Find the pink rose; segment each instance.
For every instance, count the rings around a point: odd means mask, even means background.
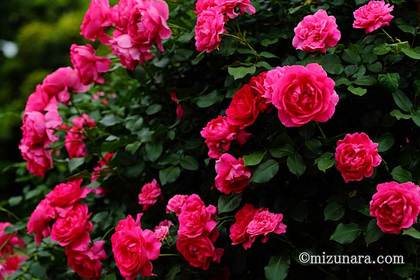
[[[197,15],[210,8],[217,7],[218,5],[217,3],[216,5],[216,0],[197,0],[195,6],[195,12]]]
[[[151,182],[144,185],[143,186],[138,196],[139,202],[139,204],[143,207],[143,211],[146,211],[157,202],[157,200],[161,194],[161,190],[159,184],[154,178]]]
[[[91,175],[91,182],[97,181],[101,175],[103,173],[108,170],[110,169],[107,167],[115,154],[116,153],[106,153],[100,160],[98,163],[98,165],[94,167],[94,169]]]
[[[131,37],[127,34],[115,35],[114,36],[111,41],[110,41],[113,53],[120,58],[121,64],[130,70],[134,70],[138,63],[142,63],[153,58],[153,55],[147,50],[143,52],[137,47]]]
[[[251,14],[249,15],[255,14],[256,11],[250,0],[215,0],[216,5],[221,8],[222,12],[227,15],[228,18],[232,19],[236,18],[239,14],[236,12],[239,11],[242,15],[246,13]]]
[[[46,132],[50,142],[54,142],[58,140],[58,138],[55,134],[55,133],[61,126],[63,122],[61,116],[59,115],[58,108],[58,104],[56,99],[54,96],[47,105],[45,109],[45,122]],[[45,144],[45,146],[49,144],[48,140]]]
[[[325,122],[331,118],[335,111],[335,106],[337,105],[339,98],[334,89],[335,84],[333,80],[327,76],[327,74],[319,64],[308,64],[306,67],[297,65],[288,67],[285,69],[284,73],[274,86],[275,90],[272,94],[272,103],[278,110],[278,115],[281,122],[287,127],[300,127],[311,121],[321,122]]]
[[[38,144],[43,143],[48,140],[47,137],[45,123],[45,117],[42,113],[34,111],[35,112],[29,112],[24,114],[22,127],[21,128],[23,136],[22,138],[22,142],[29,146]]]
[[[176,243],[177,249],[180,253],[187,261],[192,267],[199,268],[203,270],[207,270],[212,262],[220,262],[221,257],[223,254],[223,249],[215,248],[212,241],[208,237],[204,236],[199,236],[194,238],[190,238],[185,236],[178,236]]]
[[[79,128],[82,128],[87,127],[92,128],[96,126],[96,122],[87,114],[86,115],[85,113],[80,116],[75,117],[72,121],[72,123],[75,127]]]
[[[283,214],[277,214],[269,212],[267,209],[260,209],[255,215],[247,227],[247,234],[249,234],[251,239],[256,237],[260,235],[264,235],[262,242],[266,242],[268,239],[267,235],[271,233],[281,234],[286,232],[286,225],[282,223],[283,218]]]
[[[269,71],[268,71],[258,74],[260,75],[253,76],[249,82],[249,85],[256,96],[256,97],[258,101],[258,110],[261,112],[265,111],[268,108],[270,101],[264,96],[266,91],[265,86],[265,80]]]
[[[27,230],[28,234],[35,234],[35,242],[40,245],[42,239],[49,236],[51,231],[51,223],[56,217],[56,212],[50,204],[49,200],[43,199],[37,206],[31,215],[28,221],[27,226]]]
[[[382,27],[389,25],[391,21],[394,17],[391,14],[394,8],[392,5],[385,3],[385,1],[370,1],[369,3],[359,8],[353,13],[355,20],[353,24],[353,28],[361,29],[365,29],[367,34],[368,33],[372,32]]]
[[[140,225],[138,225],[130,215],[128,217],[120,221],[117,226],[114,233],[111,238],[112,248],[115,262],[122,276],[128,280],[134,279],[139,275],[146,277],[153,276],[153,266],[151,262],[159,257],[161,244],[152,231],[148,230],[142,230]]]
[[[165,221],[161,221],[154,229],[154,233],[156,237],[159,241],[163,241],[169,234],[170,229],[173,225],[173,223],[169,220],[163,220]]]
[[[85,157],[87,154],[87,147],[84,141],[85,139],[84,135],[83,130],[77,127],[71,127],[66,134],[64,143],[70,159],[74,158],[78,158]]]
[[[98,83],[102,84],[105,80],[100,74],[108,72],[112,62],[111,60],[105,57],[96,56],[94,48],[90,45],[81,46],[73,44],[70,51],[71,57],[71,61],[74,68],[77,72],[82,83],[86,85],[93,83]]]
[[[185,201],[181,209],[181,211],[178,217],[179,222],[179,226],[178,235],[182,235],[190,238],[194,238],[203,234],[204,233],[211,233],[215,228],[217,224],[213,217],[216,215],[217,210],[212,204],[206,207],[204,203],[198,195],[192,193]]]
[[[375,167],[379,166],[382,160],[378,152],[378,144],[374,143],[365,133],[355,133],[353,134],[346,134],[345,138],[338,141],[335,154],[336,166],[340,172],[345,182],[347,183],[351,181],[360,181],[365,177],[370,177],[373,175]]]
[[[25,114],[29,112],[35,112],[33,111],[39,112],[43,112],[45,108],[48,104],[50,101],[50,97],[44,90],[42,85],[37,85],[35,91],[29,96],[27,100],[26,105],[24,112]]]
[[[99,39],[102,43],[106,43],[108,40],[108,36],[105,32],[106,28],[112,25],[111,18],[111,11],[110,6],[108,0],[91,0],[90,6],[85,14],[81,27],[81,32],[79,33],[87,39],[93,41]]]
[[[195,44],[197,51],[206,51],[208,54],[218,47],[222,39],[222,35],[225,31],[224,24],[225,26],[225,19],[220,9],[218,8],[210,8],[205,10],[198,15],[196,24],[195,29],[195,36],[196,44]]]
[[[225,194],[238,193],[242,192],[248,185],[251,177],[251,171],[244,165],[244,161],[242,158],[238,159],[229,154],[225,153],[216,162],[215,168],[217,175],[215,179],[215,185],[218,190]]]
[[[85,250],[78,251],[70,248],[66,248],[65,253],[67,257],[67,262],[69,267],[78,274],[81,278],[91,280],[100,279],[101,276],[102,266],[101,260],[103,260],[107,257],[104,249],[104,245],[105,241],[100,241],[96,241],[92,246],[88,246]]]
[[[92,224],[89,220],[90,216],[87,205],[83,204],[76,204],[70,209],[61,213],[54,223],[52,227],[51,234],[51,239],[56,242],[61,246],[65,247],[70,246],[75,250],[83,250],[88,243],[90,239],[89,235],[93,228]]]
[[[226,111],[227,119],[232,126],[236,126],[240,128],[244,128],[249,126],[253,124],[256,120],[260,112],[260,105],[261,101],[259,96],[253,91],[250,85],[246,84],[236,92],[232,99],[230,104]]]
[[[188,195],[175,195],[169,200],[166,208],[166,212],[168,213],[172,212],[178,215],[181,213],[182,206],[183,206],[185,202],[188,197]]]
[[[272,99],[274,92],[278,92],[278,86],[279,86],[278,82],[283,76],[288,66],[283,66],[285,67],[277,67],[269,71],[267,71],[264,81],[264,90],[263,97],[268,101],[266,102],[272,103]]]
[[[235,215],[235,222],[230,228],[230,238],[232,241],[232,245],[242,244],[243,248],[246,250],[250,248],[255,239],[255,238],[250,236],[247,232],[248,225],[253,219],[258,210],[251,204],[245,204]]]
[[[7,228],[13,225],[8,222],[0,222],[0,245],[1,243],[0,252],[0,256],[3,256],[13,254],[16,247],[22,248],[26,245],[25,244],[24,240],[22,238],[18,237],[16,233],[6,234],[5,232],[6,228]]]
[[[377,192],[374,194],[370,203],[370,215],[376,217],[378,226],[384,233],[395,234],[399,234],[401,230],[409,228],[416,223],[420,210],[420,187],[412,182],[401,183],[393,182],[379,184],[377,187]]]
[[[48,170],[52,168],[53,164],[51,153],[52,152],[45,147],[44,148],[44,144],[40,144],[35,146],[29,146],[23,143],[22,142],[19,146],[23,159],[26,161],[27,168],[32,175],[40,177],[43,177]]]
[[[233,126],[228,122],[227,118],[222,116],[218,116],[218,117],[208,122],[206,126],[202,129],[201,134],[202,137],[205,138],[205,141],[209,149],[208,156],[212,158],[219,158],[223,152],[228,151],[231,143],[237,135],[237,128]]]
[[[18,270],[19,270],[21,265],[27,258],[26,256],[14,255],[10,256],[5,256],[0,264],[0,278],[1,280],[5,279],[9,279],[6,277],[11,275]]]
[[[336,20],[334,16],[328,16],[326,10],[320,9],[313,15],[309,15],[304,17],[304,18],[297,26],[294,30],[295,31],[295,35],[293,39],[293,46],[297,49],[302,50],[308,52],[312,52],[319,51],[326,54],[327,49],[331,48],[336,46],[341,37],[341,34],[336,23]]]
[[[83,85],[77,73],[73,68],[69,67],[63,67],[58,69],[54,72],[47,76],[44,80],[42,85],[43,89],[51,98],[56,96],[57,100],[63,103],[67,103],[70,99],[70,92],[78,92],[76,93],[84,92],[88,90],[87,86]]]
[[[48,199],[52,207],[66,208],[71,206],[78,202],[82,199],[86,197],[90,190],[86,188],[81,188],[81,185],[84,179],[76,179],[71,181],[66,182],[56,185],[51,192],[47,194],[46,199]]]

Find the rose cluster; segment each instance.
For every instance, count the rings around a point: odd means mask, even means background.
[[[110,47],[113,54],[119,57],[122,65],[129,69],[133,70],[139,64],[154,58],[151,50],[154,45],[161,51],[163,51],[162,41],[171,37],[171,31],[167,24],[169,16],[169,8],[165,1],[161,0],[121,0],[116,6],[111,7],[108,0],[92,0],[81,27],[81,33],[86,39],[94,41],[98,39],[104,44]],[[107,30],[113,28],[112,35],[108,35]]]
[[[12,274],[19,269],[22,262],[26,260],[26,256],[18,253],[16,249],[21,249],[25,246],[25,242],[22,238],[18,237],[16,233],[6,233],[6,228],[12,227],[12,224],[5,222],[0,222],[0,278],[1,280]]]
[[[81,186],[83,181],[82,179],[76,179],[64,183],[58,184],[38,205],[31,215],[27,225],[27,230],[29,234],[34,234],[36,243],[41,243],[43,239],[49,236],[61,246],[65,248],[65,252],[69,266],[84,279],[99,279],[101,274],[102,268],[101,260],[105,259],[106,255],[103,248],[104,244],[103,240],[91,241],[90,234],[93,228],[93,224],[89,221],[90,217],[87,205],[79,202],[88,195],[90,189]]]
[[[250,0],[198,0],[196,3],[196,7],[197,21],[195,27],[195,33],[196,47],[197,51],[205,51],[209,53],[211,52],[219,46],[222,40],[222,34],[226,32],[225,25],[230,19],[234,19],[241,14],[254,14],[256,11]]]
[[[215,243],[219,236],[219,232],[215,218],[217,213],[216,207],[212,205],[206,206],[198,195],[194,194],[190,195],[176,195],[168,201],[167,211],[175,213],[178,217],[179,225],[176,247],[179,252],[188,262],[191,266],[205,270],[207,270],[212,262],[219,262],[223,254],[223,249],[215,247]]]

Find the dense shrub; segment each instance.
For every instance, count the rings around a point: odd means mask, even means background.
[[[86,279],[109,279],[157,276],[163,279],[299,279],[310,277],[325,279],[411,279],[418,271],[418,232],[416,223],[420,209],[420,132],[420,89],[417,2],[409,1],[300,1],[264,0],[252,1],[175,1],[166,3],[159,0],[121,0],[111,9],[107,0],[93,0],[80,29],[84,37],[95,42],[96,49],[89,45],[71,47],[71,67],[62,68],[47,76],[28,99],[23,116],[21,150],[31,177],[22,165],[16,165],[20,183],[26,184],[21,194],[11,198],[0,208],[13,226],[6,225],[1,237],[25,238],[26,245],[11,243],[1,260],[18,256],[25,260],[12,279],[70,279],[79,276]],[[323,265],[302,265],[298,257],[301,252],[334,255],[403,255],[405,264]]]

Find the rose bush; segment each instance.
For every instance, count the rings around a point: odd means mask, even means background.
[[[28,98],[22,117],[22,138],[19,148],[26,163],[14,165],[18,178],[16,195],[1,201],[0,276],[15,279],[133,279],[156,276],[162,279],[298,279],[310,277],[334,279],[412,279],[418,271],[418,217],[420,210],[420,50],[418,37],[420,4],[415,1],[369,1],[201,0],[197,1],[129,0],[92,0],[81,25],[81,33],[89,43],[69,46],[71,66],[64,66],[46,77]],[[303,251],[321,255],[403,255],[404,265],[302,265],[297,256]]]

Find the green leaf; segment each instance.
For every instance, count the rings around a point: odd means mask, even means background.
[[[251,154],[243,156],[244,162],[245,162],[245,166],[254,166],[260,164],[264,157],[266,153],[267,152],[261,151],[257,152],[255,152]]]
[[[10,198],[9,198],[8,202],[11,207],[13,207],[18,205],[22,202],[23,198],[22,196],[15,196]]]
[[[413,104],[411,101],[402,91],[398,90],[394,92],[393,93],[392,95],[394,100],[398,107],[404,111],[409,112],[413,109]]]
[[[390,112],[390,115],[394,117],[398,120],[405,119],[403,120],[408,120],[412,118],[412,116],[407,114],[405,114],[398,110],[394,110]]]
[[[306,169],[306,166],[301,155],[297,153],[294,153],[288,157],[287,160],[287,165],[291,173],[292,173],[299,177],[299,176],[303,175]]]
[[[150,143],[146,143],[145,148],[146,155],[149,160],[153,162],[157,160],[159,158],[162,153],[163,149],[163,147],[162,143],[158,142],[148,142]]]
[[[337,75],[341,74],[344,70],[344,68],[339,57],[337,55],[333,54],[327,54],[321,58],[321,63],[323,67],[325,70],[326,71],[331,74]]]
[[[261,57],[268,58],[278,58],[278,56],[272,53],[265,51],[264,51],[259,54]]]
[[[401,183],[405,182],[412,181],[412,175],[410,171],[404,169],[400,166],[398,166],[394,168],[391,173],[393,179]]]
[[[419,108],[416,112],[411,115],[411,117],[415,124],[419,127],[420,127],[420,112]]]
[[[374,77],[370,76],[364,76],[357,78],[354,82],[354,84],[361,86],[371,86],[376,84],[377,82],[377,81]]]
[[[380,239],[384,234],[378,227],[374,218],[373,220],[371,220],[367,226],[365,237],[366,246],[367,245],[369,245],[374,242]]]
[[[114,115],[107,115],[99,121],[101,124],[108,127],[113,126],[122,122],[122,119]]]
[[[187,155],[185,156],[184,156],[180,159],[180,163],[181,167],[187,170],[194,171],[198,170],[199,166],[198,162],[197,161],[194,157]]]
[[[228,72],[235,80],[243,78],[247,75],[249,74],[252,75],[255,73],[256,69],[255,65],[251,65],[253,66],[245,67],[247,66],[233,67],[228,67]]]
[[[367,93],[367,89],[359,87],[349,86],[347,88],[350,92],[354,94],[354,95],[361,96],[365,95]]]
[[[290,261],[289,257],[285,256],[272,256],[269,261],[268,265],[264,267],[265,278],[268,280],[282,280],[286,279],[288,272],[289,267],[290,265]]]
[[[343,206],[337,202],[336,201],[332,201],[325,207],[324,212],[324,220],[327,221],[327,220],[336,221],[340,220],[344,215],[345,210]]]
[[[142,142],[138,141],[137,142],[131,143],[126,145],[125,149],[126,151],[132,153],[130,154],[135,154],[142,144]]]
[[[218,211],[221,215],[221,213],[226,213],[231,212],[238,208],[240,206],[242,199],[242,195],[238,194],[234,194],[236,195],[228,195],[230,196],[223,195],[219,196],[218,203]]]
[[[346,224],[340,223],[336,228],[333,234],[331,235],[330,240],[332,240],[337,242],[341,244],[349,244],[353,242],[360,234],[361,230],[358,225],[354,223]]]
[[[416,49],[411,49],[413,48],[405,47],[407,48],[402,48],[401,51],[402,52],[407,56],[411,58],[416,60],[420,60],[420,50]]]
[[[272,157],[277,158],[281,158],[289,156],[293,154],[294,152],[294,147],[289,144],[287,144],[281,147],[278,147],[270,149],[270,151],[269,151]]]
[[[223,100],[223,96],[218,93],[218,92],[214,90],[210,93],[206,95],[201,96],[196,99],[196,103],[199,108],[207,108],[222,100]]]
[[[148,115],[152,115],[157,113],[161,111],[162,110],[162,106],[159,104],[154,104],[150,106],[146,109],[146,114]]]
[[[178,178],[180,176],[181,170],[179,167],[172,166],[167,168],[166,168],[159,171],[159,179],[162,185],[166,185],[166,184],[175,182]]]
[[[68,165],[69,171],[72,172],[74,171],[79,167],[84,164],[85,160],[85,158],[74,158],[70,160],[69,159]]]
[[[377,141],[379,145],[378,150],[380,152],[385,152],[387,151],[394,145],[395,141],[393,135],[389,133],[387,133],[379,137]]]
[[[319,170],[323,172],[327,172],[325,171],[335,165],[335,161],[333,157],[334,155],[331,153],[325,153],[315,160],[315,161]]]
[[[356,64],[356,65],[360,63],[361,62],[361,58],[354,47],[350,47],[352,48],[345,49],[343,53],[342,58],[343,60],[351,64]]]
[[[395,92],[399,87],[400,79],[400,75],[397,73],[387,73],[385,74],[379,74],[378,76],[378,80],[379,84],[390,92]]]
[[[403,235],[407,235],[412,237],[416,239],[420,239],[420,232],[418,231],[413,227],[412,227],[408,229],[403,231]]]
[[[252,182],[257,183],[265,183],[271,180],[278,172],[279,168],[279,163],[274,160],[270,159],[259,165],[255,171],[254,171],[252,179]]]
[[[374,48],[373,52],[375,53],[373,54],[380,55],[384,55],[389,53],[392,49],[389,45],[385,44],[381,44],[383,45],[380,45]]]

